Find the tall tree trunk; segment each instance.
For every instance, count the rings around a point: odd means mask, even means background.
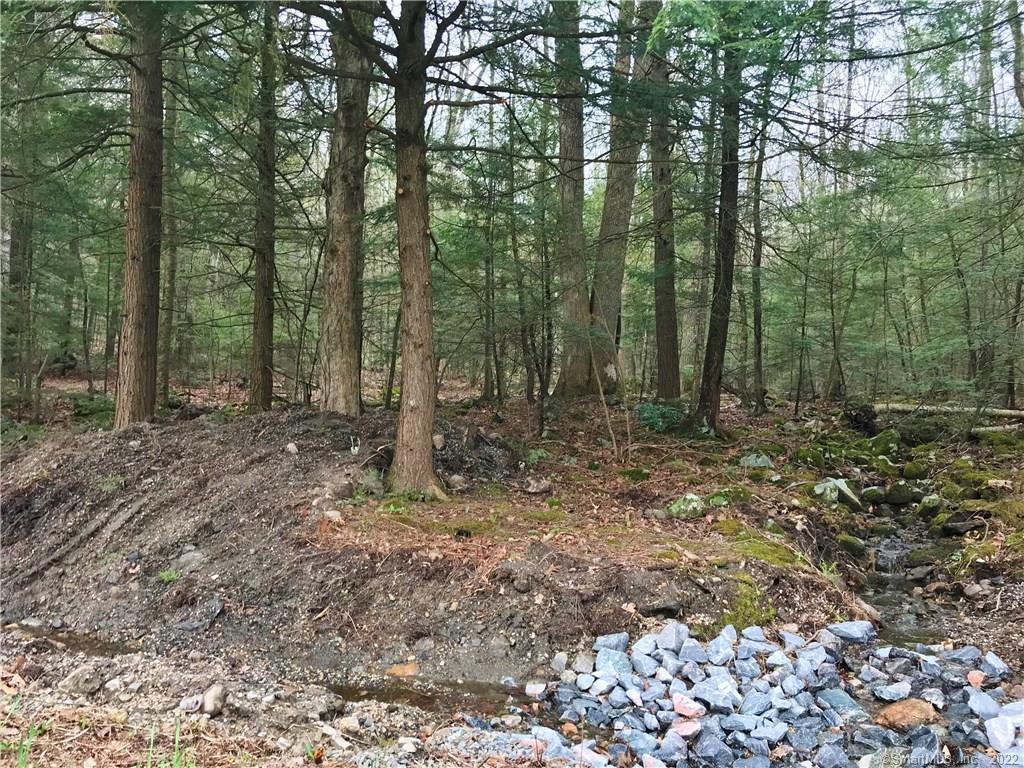
[[[695,415],[697,424],[718,432],[721,392],[732,295],[737,229],[737,216],[739,173],[739,109],[743,67],[740,53],[727,37],[724,43],[721,145],[722,151],[718,232],[715,253],[715,266],[712,301],[698,404]]]
[[[760,415],[767,412],[766,398],[766,385],[764,365],[763,293],[762,288],[762,269],[764,240],[761,204],[763,171],[770,125],[766,113],[758,140],[752,188],[752,227],[753,233],[751,283],[751,290],[753,322],[753,389],[751,400],[754,413]]]
[[[400,278],[402,297],[401,321],[402,387],[395,451],[389,481],[393,491],[417,493],[440,498],[445,497],[434,474],[432,441],[435,400],[432,287],[429,253],[429,213],[427,191],[427,151],[424,125],[427,75],[424,29],[426,4],[406,0],[401,7],[396,54],[395,101],[396,197]]]
[[[637,101],[639,97],[637,84],[647,78],[648,58],[645,53],[637,57],[631,81],[632,39],[634,22],[633,3],[627,0],[619,5],[619,35],[616,59],[611,82],[609,149],[605,191],[596,257],[593,292],[592,366],[593,388],[608,394],[615,392],[618,383],[617,352],[617,332],[620,322],[625,265],[637,173],[637,161],[643,141],[644,122]],[[639,41],[639,51],[646,51],[647,28],[656,16],[661,3],[646,2],[641,5]]]
[[[704,130],[704,156],[701,198],[703,209],[703,224],[701,232],[701,257],[696,276],[696,287],[693,312],[694,320],[693,353],[692,361],[693,377],[691,388],[691,404],[696,405],[701,385],[702,369],[707,331],[709,274],[711,267],[711,256],[715,249],[716,229],[716,199],[714,185],[715,172],[718,167],[716,155],[719,151],[717,125],[719,106],[717,89],[712,89],[708,110],[709,118]],[[717,47],[711,51],[711,78],[714,82],[719,76],[719,51]]]
[[[652,180],[652,209],[654,228],[654,281],[655,327],[657,362],[657,378],[656,395],[662,399],[678,399],[680,395],[680,382],[675,273],[673,182],[671,151],[673,144],[669,126],[668,109],[658,109],[652,113],[650,148]],[[656,95],[668,99],[668,64],[660,54],[652,57],[651,78]]]
[[[339,31],[331,37],[337,71],[352,74],[336,77],[336,102],[328,178],[327,203],[327,229],[324,306],[321,318],[322,332],[321,409],[357,416],[361,410],[361,371],[363,236],[365,197],[365,180],[370,63],[357,46]],[[359,13],[354,15],[354,23],[364,25],[355,34],[369,36],[372,15]]]
[[[173,363],[177,277],[177,222],[174,195],[171,190],[175,177],[174,161],[177,133],[177,107],[172,97],[168,94],[165,111],[164,146],[163,210],[162,215],[164,230],[163,240],[165,261],[160,339],[159,384],[159,402],[165,407],[169,405],[170,385],[170,376]]]
[[[133,423],[149,420],[153,415],[156,401],[160,273],[163,138],[162,45],[163,6],[155,3],[136,3],[123,6],[131,28],[130,106],[131,136],[120,342],[118,352],[118,379],[113,427],[121,430]]]
[[[556,41],[556,62],[559,72],[559,182],[560,204],[559,211],[560,251],[558,262],[563,310],[561,366],[555,394],[562,397],[571,397],[590,391],[590,308],[583,222],[584,184],[584,150],[583,109],[579,31],[579,3],[575,0],[555,0],[552,9],[561,35]]]
[[[258,99],[259,123],[256,154],[257,169],[256,215],[254,245],[254,265],[255,269],[250,377],[251,385],[249,402],[251,407],[261,410],[268,410],[272,407],[273,389],[273,354],[276,197],[275,190],[276,97],[276,47],[278,7],[277,1],[264,4],[263,35],[260,58],[260,79]]]

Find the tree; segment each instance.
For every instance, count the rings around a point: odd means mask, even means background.
[[[335,79],[336,100],[327,181],[327,237],[325,247],[324,306],[322,316],[321,409],[357,416],[361,410],[361,385],[363,234],[365,203],[364,177],[366,168],[368,105],[370,90],[370,63],[358,45],[339,31],[333,31],[331,41],[337,75]],[[372,15],[358,13],[354,18],[360,37],[369,36]]]
[[[664,399],[678,399],[680,395],[680,381],[675,273],[675,231],[674,227],[672,151],[673,142],[670,127],[670,112],[660,107],[651,111],[650,150],[652,182],[652,212],[654,228],[654,276],[655,330],[657,358],[657,397]],[[650,77],[655,98],[666,103],[670,93],[668,68],[663,45],[652,56]]]
[[[558,71],[559,152],[558,165],[560,251],[558,258],[563,316],[561,364],[555,394],[561,397],[572,397],[590,392],[590,308],[583,222],[585,156],[584,151],[583,106],[579,33],[579,4],[573,0],[556,0],[551,4],[558,34],[555,49],[555,58]]]
[[[742,91],[743,54],[736,39],[727,29],[722,40],[723,55],[721,133],[721,165],[718,222],[712,300],[700,387],[700,394],[695,414],[696,424],[718,432],[721,394],[733,285],[738,218],[739,162],[739,126]]]
[[[128,3],[123,6],[123,14],[130,28],[130,121],[131,143],[127,200],[122,318],[118,359],[118,378],[113,426],[118,429],[152,418],[155,410],[160,273],[163,136],[162,35],[163,7],[155,3]]]
[[[254,251],[253,309],[250,406],[262,410],[270,410],[273,400],[275,237],[276,196],[276,93],[277,85],[276,62],[276,50],[278,3],[271,0],[263,5],[263,34],[260,52],[260,77],[258,97],[259,121],[256,155],[257,173],[256,213]]]
[[[426,142],[424,126],[428,59],[425,46],[425,22],[428,4],[405,0],[396,28],[397,44],[393,82],[395,93],[396,210],[401,290],[401,349],[402,361],[401,398],[394,456],[389,476],[390,485],[394,491],[420,493],[437,497],[445,496],[434,474],[432,439],[435,402],[432,279],[429,255],[430,236],[429,231]]]

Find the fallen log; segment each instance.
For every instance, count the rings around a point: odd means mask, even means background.
[[[877,403],[872,406],[876,413],[894,413],[911,414],[915,413],[938,414],[972,414],[997,418],[1024,419],[1024,410],[993,408],[985,407],[979,408],[967,406],[922,405],[907,403]]]
[[[989,433],[1001,433],[1017,431],[1024,427],[1024,424],[1020,423],[1013,423],[1015,424],[1010,424],[994,426],[983,426],[971,428],[971,433],[975,435]]]

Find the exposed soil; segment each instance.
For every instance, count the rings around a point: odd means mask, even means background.
[[[438,475],[449,485],[468,485],[443,505],[387,496],[379,477],[390,458],[394,415],[376,410],[355,421],[299,409],[233,416],[222,409],[116,434],[62,432],[6,457],[3,472],[3,623],[30,619],[55,640],[33,689],[50,689],[74,663],[91,656],[142,659],[168,669],[210,664],[202,678],[167,686],[154,710],[167,713],[192,686],[223,680],[252,688],[287,684],[360,699],[359,686],[371,686],[370,698],[421,705],[430,700],[454,701],[474,689],[465,708],[483,709],[507,695],[493,686],[509,675],[519,681],[540,673],[554,652],[584,645],[588,637],[677,616],[707,633],[724,620],[815,629],[837,618],[872,614],[854,592],[869,581],[864,560],[845,555],[836,542],[835,514],[796,498],[805,469],[780,484],[736,467],[737,458],[767,442],[789,457],[808,441],[806,432],[780,429],[778,415],[750,424],[738,442],[708,443],[651,434],[631,423],[621,410],[610,414],[619,442],[612,446],[594,404],[579,404],[558,414],[543,440],[529,440],[526,414],[448,407],[438,429],[445,443],[436,453]],[[965,602],[958,580],[925,595],[920,585],[885,583],[869,594],[895,626],[901,594],[918,602],[918,622],[957,641],[983,642],[1012,661],[1024,656],[1016,623],[1024,620],[1019,570],[1000,573],[989,596]],[[663,519],[651,513],[687,492],[702,494],[740,484],[750,492],[695,519]],[[0,648],[0,663],[40,656],[32,638],[8,631]],[[747,545],[769,518],[781,530],[764,553]],[[271,750],[277,734],[259,723],[238,736]],[[532,493],[541,478],[551,480],[552,491]],[[253,714],[239,709],[230,716],[249,723]]]

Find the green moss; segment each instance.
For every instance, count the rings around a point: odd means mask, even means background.
[[[680,560],[680,554],[676,550],[670,549],[660,549],[652,553],[652,555],[655,559],[660,560],[674,562]]]
[[[523,519],[537,523],[551,523],[560,522],[564,520],[566,516],[565,512],[557,505],[544,508],[528,510],[523,515]]]
[[[741,535],[745,532],[746,528],[740,521],[731,518],[716,521],[712,526],[715,531],[729,538],[735,538]]]
[[[867,441],[873,454],[877,456],[886,455],[892,457],[898,455],[901,450],[901,437],[899,432],[891,428],[885,430],[874,436]]]
[[[1004,499],[997,502],[994,507],[994,513],[997,518],[1008,525],[1014,528],[1020,528],[1024,523],[1024,499],[1014,498],[1012,499]]]
[[[640,468],[627,468],[625,469],[619,470],[619,474],[625,478],[633,482],[640,482],[648,480],[650,476],[650,472],[648,470]]]
[[[877,536],[886,536],[891,535],[897,532],[898,526],[890,521],[878,521],[871,524],[870,529],[869,528],[871,534]]]
[[[808,447],[801,447],[796,450],[793,455],[794,462],[807,466],[811,466],[820,469],[824,469],[826,465],[824,453],[819,449]]]
[[[741,486],[730,486],[718,490],[710,494],[705,498],[705,502],[710,506],[727,506],[732,503],[749,500],[752,496],[751,490]]]
[[[995,456],[1017,456],[1024,455],[1024,434],[1019,430],[1015,432],[987,432],[979,434],[978,439],[981,444],[991,449]]]
[[[932,533],[937,533],[941,532],[942,526],[952,518],[952,512],[941,512],[932,519],[929,527]]]
[[[964,490],[961,486],[954,482],[948,480],[940,484],[938,491],[943,498],[954,501],[964,498]]]
[[[861,539],[851,534],[845,533],[841,533],[836,536],[836,541],[839,547],[851,555],[857,557],[864,555],[867,548],[865,542]]]
[[[864,465],[880,476],[886,479],[894,479],[900,476],[900,467],[892,462],[887,456],[879,456],[877,457],[871,457],[870,461]]]
[[[441,532],[458,537],[465,537],[493,532],[499,529],[499,522],[496,516],[484,517],[485,518],[465,516],[448,521],[440,521],[433,523],[430,527]]]
[[[910,566],[916,566],[940,562],[945,560],[956,551],[959,547],[958,543],[954,541],[943,541],[923,548],[912,550],[907,557],[907,561]]]
[[[720,617],[716,632],[730,624],[738,628],[770,624],[776,618],[776,611],[770,599],[749,576],[744,575],[735,577],[735,589],[728,608]]]
[[[928,475],[928,465],[923,461],[916,460],[906,463],[903,467],[902,473],[903,477],[909,480],[920,480],[925,479]]]

